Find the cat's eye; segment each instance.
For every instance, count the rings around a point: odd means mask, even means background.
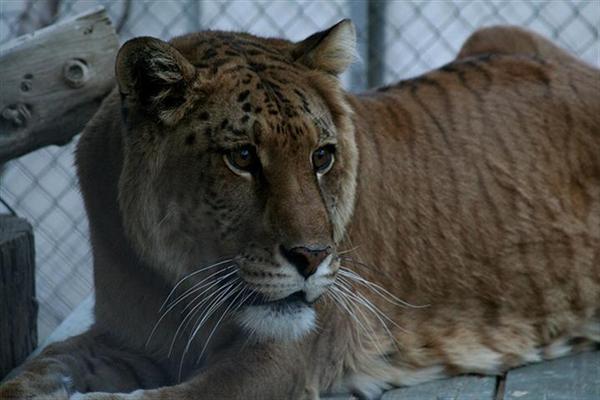
[[[315,172],[322,175],[326,173],[330,170],[332,166],[334,161],[335,147],[332,145],[326,145],[319,148],[313,152],[312,157],[312,162]]]
[[[249,145],[245,145],[229,151],[224,156],[227,165],[236,173],[251,173],[255,171],[259,164],[258,157],[253,146]]]

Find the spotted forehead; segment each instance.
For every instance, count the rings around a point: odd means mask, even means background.
[[[220,116],[220,121],[211,121],[215,124],[212,134],[232,142],[249,138],[261,140],[261,136],[273,134],[288,139],[299,139],[309,132],[315,131],[322,142],[334,135],[334,125],[323,101],[306,81],[307,68],[293,62],[290,55],[290,43],[282,40],[257,38],[250,35],[224,32],[211,32],[192,45],[187,44],[182,51],[198,70],[218,79],[222,82],[228,97],[227,106],[228,112]]]

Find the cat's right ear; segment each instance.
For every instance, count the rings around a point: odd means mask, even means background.
[[[196,75],[196,69],[175,47],[161,40],[150,37],[140,37],[128,41],[121,48],[117,56],[115,73],[120,92],[129,109],[133,108],[138,112],[144,112],[156,116],[165,124],[172,125],[183,117],[190,105],[193,85]]]

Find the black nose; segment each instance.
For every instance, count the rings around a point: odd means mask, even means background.
[[[281,252],[290,263],[295,266],[301,275],[306,278],[315,273],[317,268],[326,257],[332,253],[332,250],[330,246],[320,248],[318,247],[307,247],[301,246],[288,249],[281,245]]]

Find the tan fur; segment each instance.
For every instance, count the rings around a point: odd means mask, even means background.
[[[82,137],[77,152],[77,165],[91,227],[97,300],[95,325],[89,332],[56,345],[25,366],[24,373],[0,389],[1,398],[65,398],[82,399],[317,399],[325,391],[351,391],[367,399],[378,398],[383,390],[462,373],[498,374],[513,367],[586,349],[600,338],[600,73],[536,35],[516,28],[488,27],[469,38],[454,62],[420,77],[356,96],[342,92],[336,77],[353,58],[353,29],[348,21],[297,44],[242,34],[204,32],[172,40],[171,45],[146,37],[125,44],[117,62],[118,90],[108,97]],[[239,327],[233,312],[209,336],[228,306],[242,304],[232,293],[191,342],[187,357],[182,356],[193,327],[184,328],[169,357],[169,346],[191,300],[184,301],[167,314],[148,341],[162,303],[179,279],[217,261],[234,258],[234,263],[212,267],[232,270],[245,287],[276,301],[302,288],[313,303],[318,326],[303,335],[285,325],[278,328],[293,340],[260,338]],[[323,243],[334,247],[339,257],[305,280],[278,254],[278,245],[292,246]],[[220,147],[251,140],[263,165],[260,176],[237,176],[223,163]],[[332,171],[319,177],[310,168],[310,154],[326,140],[334,140],[337,147]],[[174,289],[178,296],[216,269],[207,269]]]

